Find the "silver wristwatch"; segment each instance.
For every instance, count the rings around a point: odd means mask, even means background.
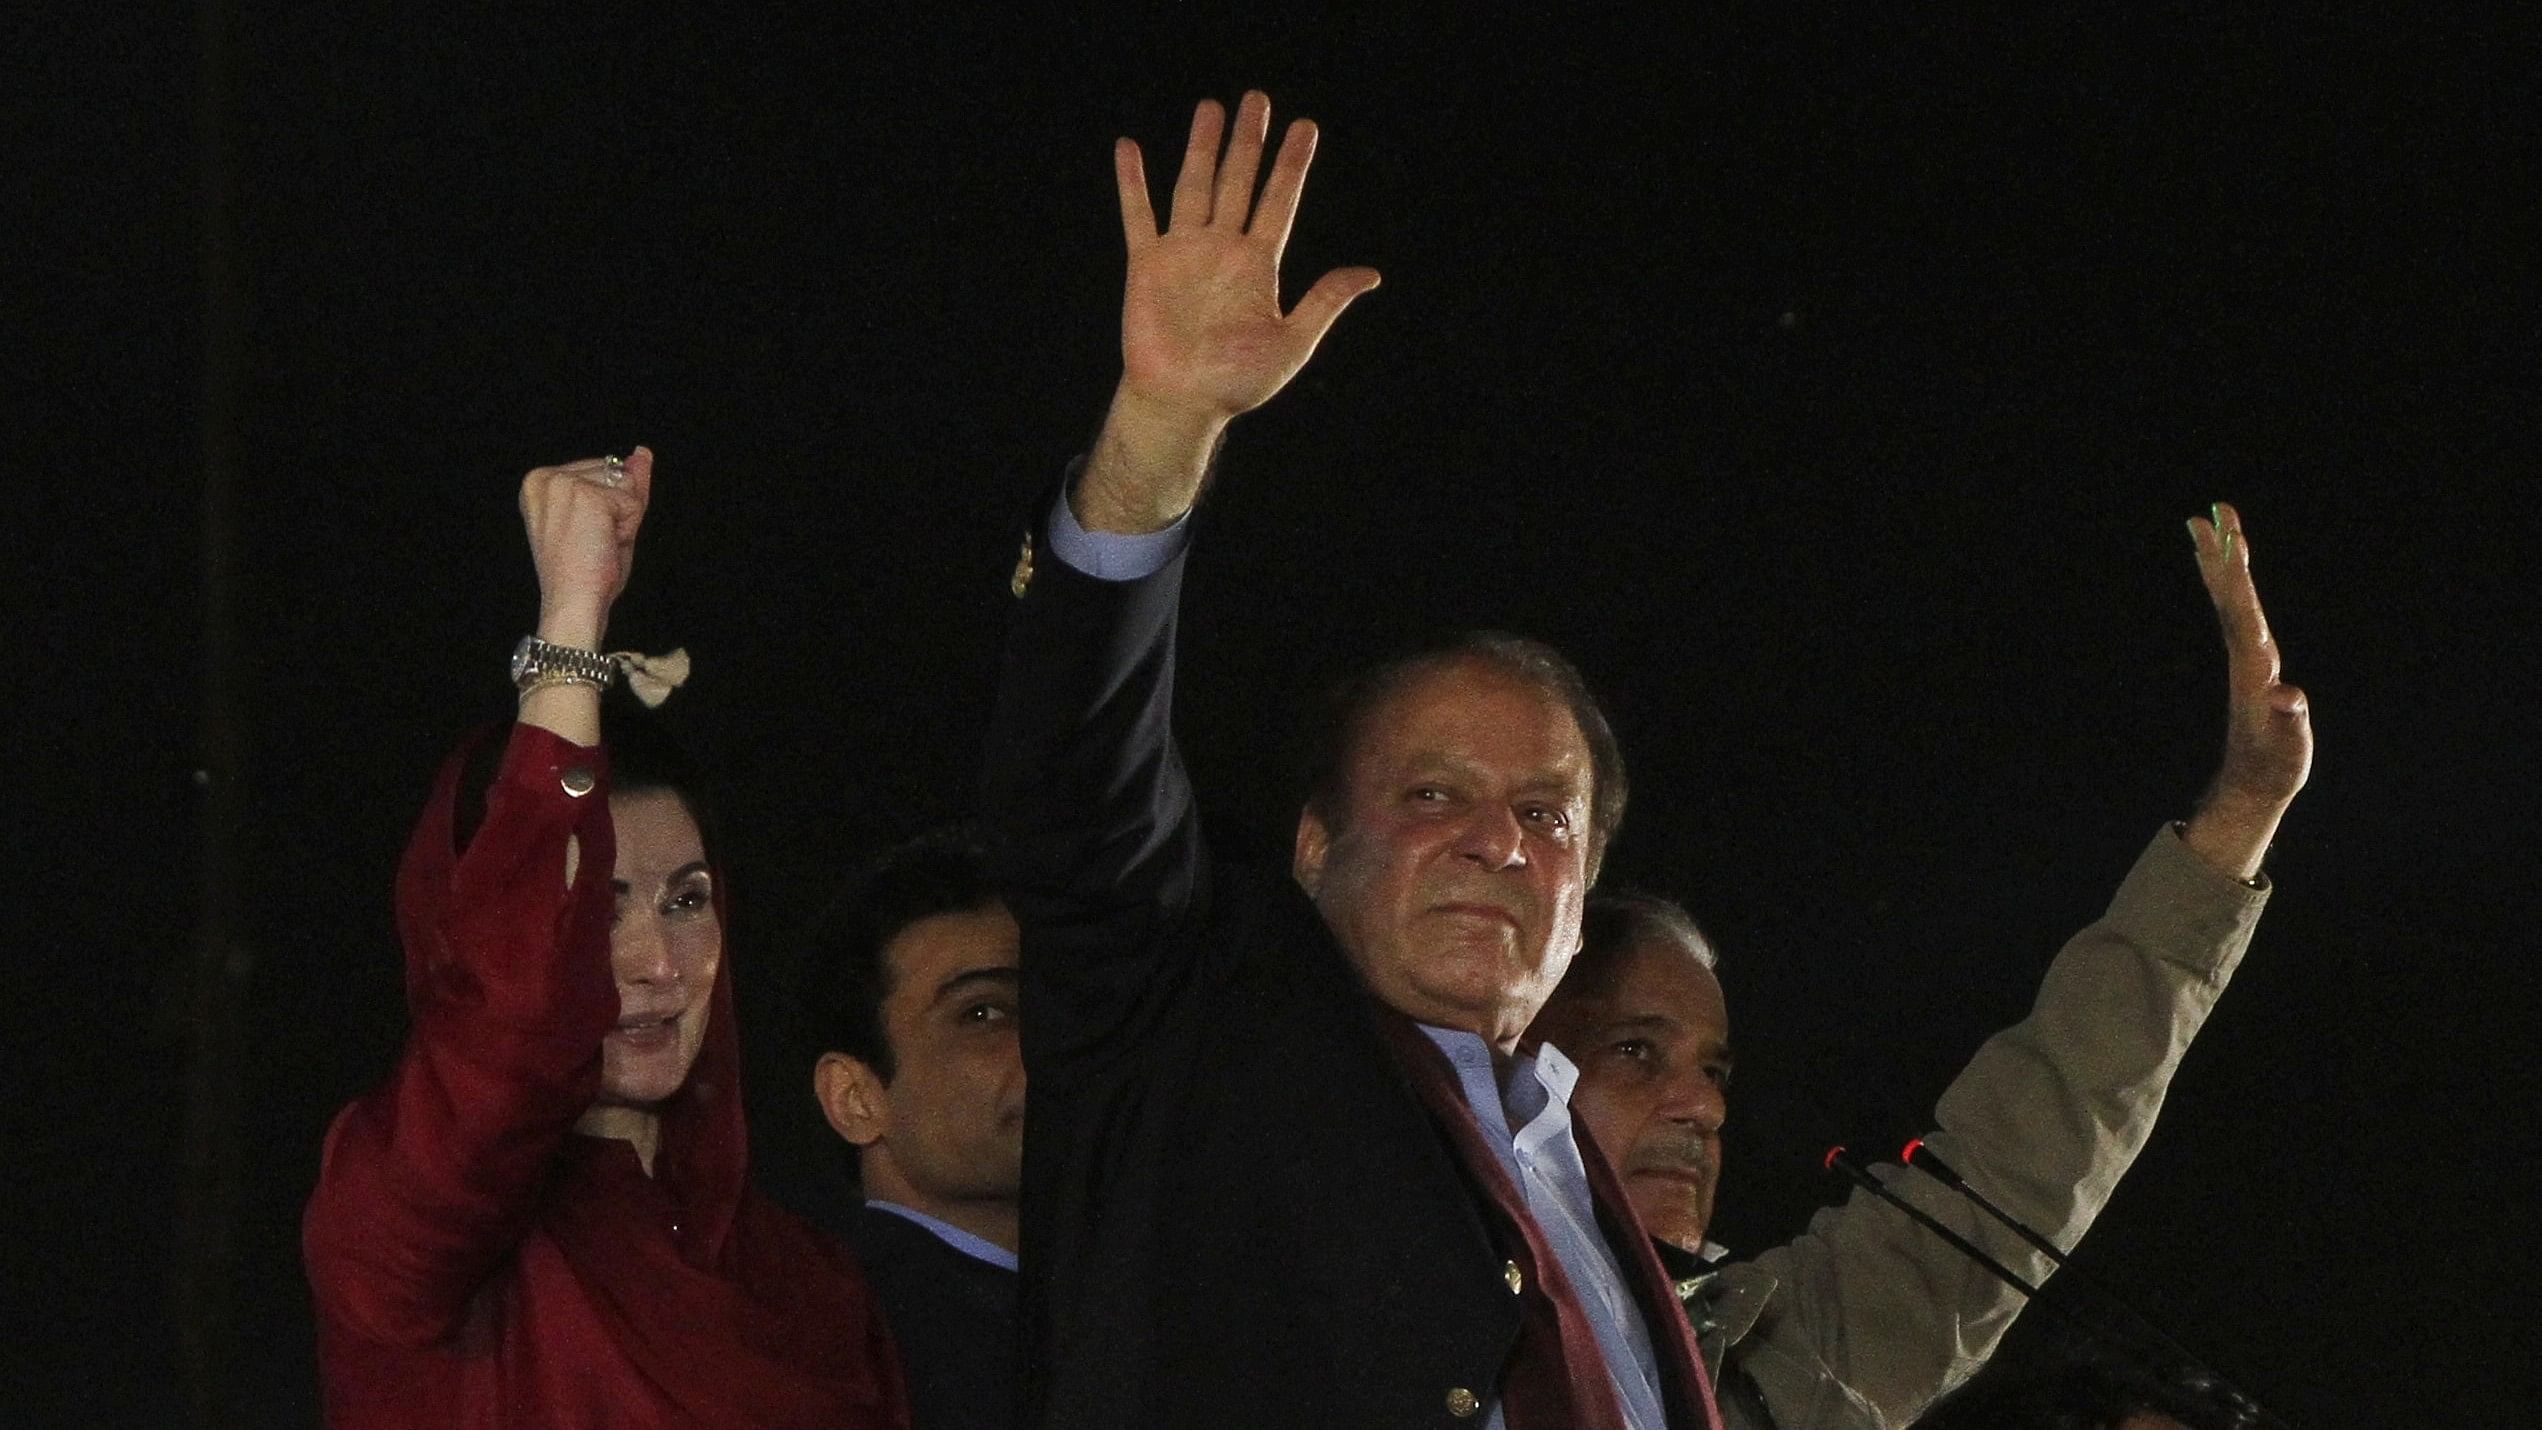
[[[605,690],[613,681],[618,669],[615,661],[597,651],[549,643],[533,635],[523,637],[512,654],[510,669],[515,688],[524,694],[538,686],[561,683],[583,683]]]

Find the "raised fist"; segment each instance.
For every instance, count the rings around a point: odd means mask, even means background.
[[[602,458],[536,469],[524,476],[519,502],[541,591],[540,635],[554,642],[596,649],[606,626],[609,609],[624,587],[632,565],[635,541],[649,502],[653,455],[640,446],[625,459]]]

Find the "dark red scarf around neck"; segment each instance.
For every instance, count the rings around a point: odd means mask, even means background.
[[[1476,1120],[1451,1060],[1409,1018],[1381,1005],[1375,1011],[1399,1065],[1433,1117],[1454,1144],[1466,1172],[1488,1197],[1504,1251],[1522,1270],[1521,1333],[1497,1390],[1507,1430],[1627,1430],[1604,1356],[1580,1296]],[[1608,1162],[1575,1124],[1573,1129],[1601,1227],[1648,1329],[1670,1425],[1722,1430],[1692,1331],[1669,1281]]]

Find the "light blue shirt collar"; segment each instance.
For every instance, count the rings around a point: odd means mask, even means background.
[[[1451,1062],[1467,1101],[1495,1149],[1507,1160],[1513,1153],[1533,1158],[1552,1138],[1569,1136],[1568,1104],[1577,1080],[1578,1070],[1557,1047],[1544,1043],[1534,1054],[1514,1054],[1503,1063],[1491,1045],[1471,1031],[1416,1024]],[[1489,1109],[1500,1109],[1501,1116],[1488,1115]],[[1514,1134],[1511,1129],[1513,1119],[1520,1125]]]
[[[974,1234],[904,1205],[869,1199],[864,1204],[868,1209],[888,1212],[924,1228],[957,1251],[1010,1272],[1018,1271],[1018,1255]]]

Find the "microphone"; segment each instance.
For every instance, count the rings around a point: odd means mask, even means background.
[[[2053,1267],[2064,1267],[2064,1251],[2023,1222],[1973,1186],[1943,1159],[1941,1154],[1924,1145],[1924,1138],[1907,1138],[1907,1145],[1899,1151],[1899,1161],[1922,1171],[1967,1199],[1975,1208],[2011,1228],[2011,1232],[2040,1251]]]
[[[2067,1264],[2064,1252],[2050,1240],[2007,1212],[1971,1185],[1928,1147],[1924,1137],[1911,1138],[1904,1146],[1900,1158],[1903,1164],[1925,1171],[2012,1231],[2024,1241],[2045,1255],[2053,1265],[2061,1269]]]
[[[2058,1302],[2039,1299],[2040,1287],[2014,1272],[1977,1245],[1945,1225],[1920,1208],[1895,1194],[1851,1157],[1842,1144],[1831,1147],[1822,1162],[1827,1169],[1840,1172],[1876,1196],[1890,1204],[2035,1303],[2045,1305],[2061,1317],[2073,1322],[2073,1315]]]

